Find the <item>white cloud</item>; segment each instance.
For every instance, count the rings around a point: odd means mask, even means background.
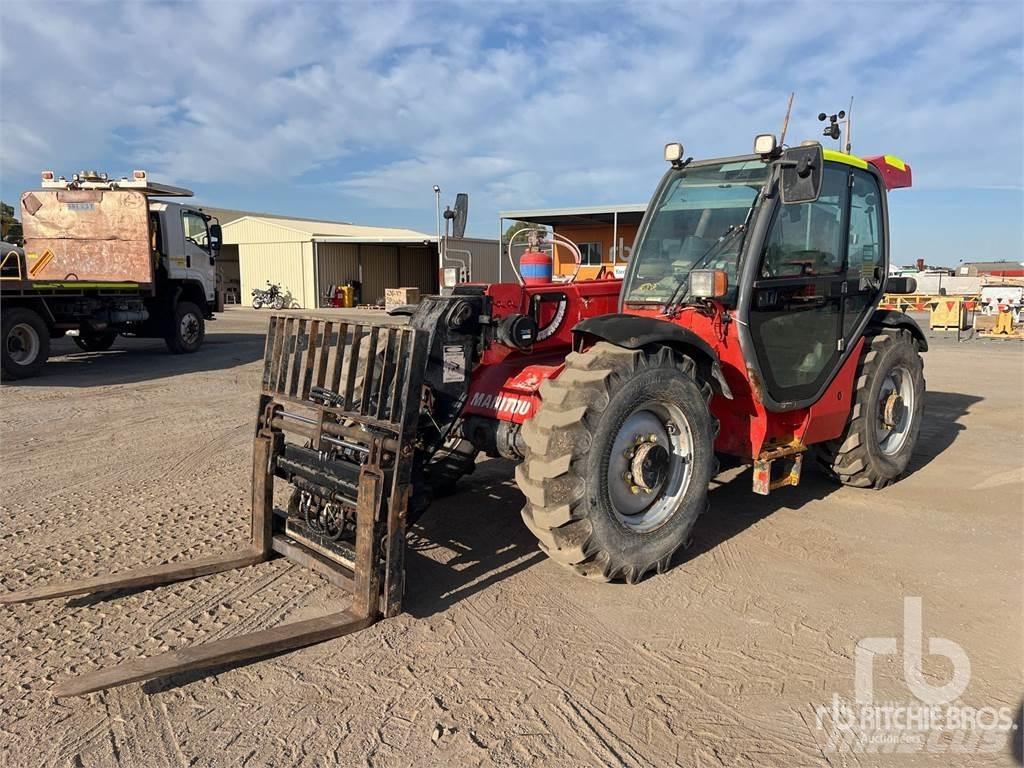
[[[477,212],[544,205],[644,201],[661,173],[660,145],[678,136],[696,156],[747,152],[754,133],[778,129],[789,90],[798,91],[790,139],[820,135],[816,112],[843,108],[855,94],[855,143],[859,151],[899,153],[914,165],[916,183],[926,187],[1022,187],[1022,12],[1019,4],[837,4],[829,6],[792,4],[575,4],[532,6],[491,4],[274,4],[213,2],[205,4],[7,4],[0,33],[0,178],[8,195],[46,166],[66,172],[89,165],[120,172],[142,165],[167,180],[239,190],[268,189],[265,208],[281,208],[272,189],[334,197],[334,207],[429,209],[429,186],[472,192]]]

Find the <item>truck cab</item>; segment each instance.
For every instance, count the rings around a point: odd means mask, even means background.
[[[68,179],[43,171],[41,187],[22,194],[21,211],[25,240],[24,252],[5,257],[0,265],[0,291],[3,299],[1,364],[6,378],[23,378],[37,374],[48,356],[50,339],[70,335],[81,349],[95,352],[109,350],[119,335],[146,338],[163,338],[172,354],[190,353],[199,350],[205,335],[205,324],[220,307],[216,281],[216,261],[221,241],[220,223],[199,208],[164,198],[192,197],[191,190],[152,182],[145,171],[134,171],[131,178],[113,179],[102,173],[82,172]]]

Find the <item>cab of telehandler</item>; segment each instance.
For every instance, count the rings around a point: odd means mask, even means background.
[[[866,159],[824,149],[817,141],[782,149],[772,135],[757,136],[754,154],[698,161],[685,158],[681,144],[667,144],[664,158],[672,165],[657,187],[639,230],[622,288],[618,314],[588,318],[575,326],[574,353],[541,390],[542,403],[523,431],[524,459],[516,478],[527,499],[523,517],[551,558],[590,578],[636,581],[651,569],[665,570],[708,503],[708,485],[723,454],[753,465],[753,491],[762,494],[799,482],[805,456],[845,485],[881,488],[905,472],[920,428],[924,393],[923,362],[924,336],[912,318],[876,309],[884,292],[913,289],[888,277],[889,253],[887,191],[911,185],[910,167],[892,155]]]
[[[886,287],[889,260],[887,184],[879,165],[903,170],[893,187],[909,185],[909,168],[894,157],[866,160],[810,144],[783,150],[766,141],[761,154],[693,162],[676,161],[661,182],[639,233],[623,286],[620,311],[673,321],[687,308],[718,306],[726,318],[737,323],[736,336],[743,350],[747,371],[762,382],[761,397],[770,410],[790,410],[816,402],[849,355],[871,319]],[[889,277],[891,291],[902,292],[904,287]]]

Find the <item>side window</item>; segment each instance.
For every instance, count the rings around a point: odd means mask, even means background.
[[[208,229],[206,221],[202,216],[194,212],[186,211],[182,215],[185,239],[206,250],[209,250],[209,242]]]
[[[843,322],[843,337],[852,344],[866,314],[872,309],[875,296],[880,289],[885,273],[885,256],[883,247],[880,191],[876,181],[870,174],[860,170],[854,170],[850,206],[847,282],[848,292],[844,303]]]
[[[586,266],[589,265],[598,266],[602,264],[602,244],[599,242],[588,242],[584,243],[577,243],[581,253],[581,263]]]
[[[875,267],[884,267],[884,257],[882,249],[880,195],[876,180],[869,174],[859,170],[854,170],[851,194],[848,263],[848,278],[853,279],[860,277],[870,278],[876,276]]]
[[[768,237],[760,277],[767,278],[833,275],[842,271],[843,242],[842,219],[846,198],[848,173],[846,169],[826,164],[820,198],[812,203],[780,205]]]

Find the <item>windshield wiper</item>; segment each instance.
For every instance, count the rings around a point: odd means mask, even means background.
[[[667,314],[673,311],[678,303],[682,303],[685,293],[680,293],[688,288],[690,272],[699,268],[708,262],[710,258],[722,249],[725,243],[729,242],[739,233],[744,232],[747,226],[745,222],[737,225],[730,225],[726,232],[703,253],[693,264],[681,279],[664,305],[664,312]]]

